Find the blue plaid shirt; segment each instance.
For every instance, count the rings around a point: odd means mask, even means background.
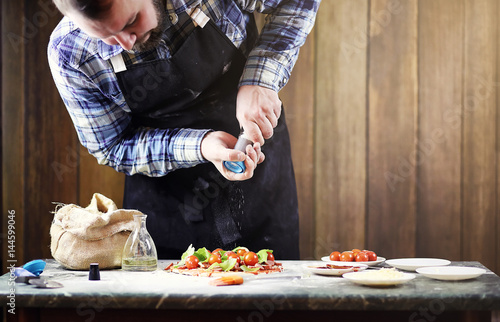
[[[159,129],[149,128],[135,128],[131,126],[130,110],[119,87],[109,58],[123,52],[120,46],[110,46],[98,39],[90,38],[65,17],[61,21],[51,35],[48,47],[49,62],[55,83],[64,102],[77,131],[79,140],[100,163],[130,175],[138,173],[150,176],[162,176],[176,169],[194,166],[207,161],[202,157],[200,149],[201,140],[210,129],[202,130],[182,128]],[[241,48],[248,57],[245,69],[240,80],[240,85],[259,85],[278,91],[284,86],[297,59],[299,50],[313,26],[320,0],[167,0],[167,13],[171,15],[182,12],[201,3],[202,10],[206,13],[237,47]],[[254,48],[245,48],[246,26],[249,21],[249,15],[255,11],[268,14],[265,25]],[[126,63],[131,64],[148,59],[140,55],[130,56]],[[164,57],[169,57],[168,48],[160,47],[157,54]]]

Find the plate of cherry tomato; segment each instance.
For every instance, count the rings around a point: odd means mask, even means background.
[[[321,258],[323,261],[340,265],[345,264],[346,262],[354,263],[365,264],[369,266],[373,266],[383,262],[386,260],[384,257],[377,256],[375,252],[369,250],[351,249],[353,250],[343,252],[337,251],[332,252],[329,256],[325,256]]]

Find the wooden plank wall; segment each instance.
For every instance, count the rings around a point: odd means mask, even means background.
[[[496,149],[497,153],[496,160],[497,169],[496,167],[497,179],[497,194],[496,198],[497,202],[496,206],[497,222],[497,229],[496,233],[497,241],[495,255],[497,259],[496,273],[500,272],[500,211],[500,180],[499,176],[500,172],[500,132],[500,126],[496,126],[496,134],[497,142]],[[496,85],[498,85],[500,81],[500,40],[497,44],[497,60]],[[500,86],[493,86],[491,91],[496,92],[497,99],[496,104],[497,111],[500,104],[500,90],[497,88]],[[500,20],[497,20],[497,32],[500,32]],[[500,113],[497,112],[497,124],[500,124]],[[500,16],[500,5],[498,5],[497,12],[497,16]],[[497,318],[500,322],[500,313],[497,312]]]
[[[6,267],[7,245],[7,227],[9,212],[13,215],[17,212],[15,219],[16,230],[15,235],[14,260],[18,258],[21,262],[24,257],[23,227],[24,217],[20,212],[24,207],[22,198],[24,182],[24,122],[24,99],[23,62],[24,46],[17,46],[13,43],[5,41],[11,36],[17,36],[22,35],[22,22],[18,19],[5,19],[6,12],[19,13],[24,12],[24,5],[22,1],[2,2],[1,20],[2,28],[2,144],[2,230],[3,235],[2,242],[2,267]]]
[[[21,263],[31,259],[50,257],[50,241],[49,230],[55,206],[52,202],[75,203],[85,206],[89,203],[93,192],[100,192],[115,199],[118,204],[122,204],[123,176],[109,168],[97,166],[97,162],[80,146],[72,123],[55,87],[51,77],[46,55],[49,36],[61,17],[50,0],[39,0],[36,4],[26,1],[3,1],[2,20],[2,122],[2,185],[3,237],[7,233],[6,226],[8,211],[15,211],[16,215],[15,233],[16,233],[15,258]],[[3,243],[2,251],[4,264],[7,260],[7,245]]]
[[[420,73],[419,88],[419,146],[420,156],[418,172],[418,190],[417,253],[456,259],[461,258],[461,171],[462,167],[461,130],[461,119],[457,117],[449,117],[454,113],[460,112],[462,104],[463,81],[462,68],[456,68],[463,64],[464,54],[464,1],[419,1],[419,69]],[[440,240],[440,247],[436,248],[429,240]]]
[[[366,35],[367,27],[368,2],[361,0],[357,1],[328,2],[319,9],[314,37],[319,40],[316,59],[316,96],[314,135],[315,139],[314,157],[315,199],[315,225],[316,229],[315,252],[304,256],[317,258],[330,253],[332,248],[347,247],[342,244],[348,239],[352,245],[365,245],[366,205],[366,145],[367,115],[366,105],[367,39]]]
[[[462,239],[462,256],[468,258],[485,258],[481,261],[491,268],[496,264],[495,257],[485,256],[480,250],[486,250],[495,244],[497,236],[496,225],[496,176],[496,145],[495,134],[497,106],[496,97],[493,92],[496,88],[492,87],[495,77],[498,47],[492,47],[492,39],[498,44],[497,12],[498,1],[465,1],[465,44],[464,59],[463,126],[463,224]],[[499,80],[497,75],[496,80],[497,85]]]
[[[3,147],[2,149],[3,143],[2,132],[0,129],[0,165],[4,163],[2,161]],[[5,222],[4,224],[3,215],[1,215],[0,226],[0,233],[3,237]],[[0,249],[5,249],[7,245],[2,237],[0,240]],[[0,42],[0,60],[1,62],[2,50],[2,42]],[[0,75],[3,75],[3,66],[0,62]],[[2,259],[2,255],[3,251],[0,251],[0,265],[3,265]],[[0,185],[0,195],[3,196],[3,185]],[[0,102],[3,102],[2,94],[3,96],[3,91],[0,91]],[[2,84],[3,82],[2,76],[0,78],[0,88],[3,88]],[[0,35],[2,34],[3,26],[0,22]],[[0,182],[3,182],[2,175],[4,174],[0,171]],[[0,113],[0,124],[2,124],[2,113]],[[0,2],[0,14],[2,11],[2,2]],[[3,197],[1,203],[3,206]],[[4,210],[2,205],[2,211]]]
[[[62,114],[59,95],[53,90],[54,84],[50,82],[50,78],[41,79],[42,75],[50,75],[47,59],[42,60],[46,51],[50,30],[54,28],[56,21],[49,21],[51,14],[54,18],[57,14],[55,10],[48,11],[41,7],[29,5],[26,1],[24,11],[25,23],[24,28],[23,43],[25,51],[23,56],[24,116],[24,141],[21,145],[24,149],[24,167],[23,206],[20,210],[20,214],[24,216],[24,232],[25,254],[26,258],[35,258],[37,254],[42,254],[46,252],[47,246],[45,235],[50,226],[52,215],[50,211],[53,206],[50,201],[75,200],[77,169],[71,166],[68,151],[77,147],[74,130],[67,114]],[[39,242],[34,243],[32,238],[36,236]]]
[[[369,248],[388,258],[417,256],[480,261],[490,268],[500,272],[500,166],[498,161],[500,148],[500,31],[500,2],[496,0],[370,0],[323,0],[315,27],[302,50],[290,82],[281,93],[290,130],[299,197],[301,253],[303,259],[320,258],[335,249]],[[19,262],[42,257],[50,257],[48,231],[52,217],[53,201],[86,205],[94,192],[100,192],[121,203],[124,176],[98,164],[79,144],[71,122],[54,86],[48,68],[45,48],[51,31],[60,18],[48,0],[41,0],[34,5],[25,1],[2,1],[2,201],[3,229],[2,250],[4,264],[6,259],[6,218],[9,210],[16,210],[16,255]]]
[[[406,166],[405,162],[411,162],[415,149],[417,109],[417,2],[413,1],[403,3],[398,1],[376,1],[371,3],[370,12],[370,36],[367,77],[368,87],[368,177],[367,247],[385,255],[390,254],[405,253],[409,256],[415,256],[416,172],[413,166]]]

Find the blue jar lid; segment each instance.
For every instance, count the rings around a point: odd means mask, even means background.
[[[231,171],[235,173],[242,173],[244,172],[246,168],[244,162],[242,161],[224,161],[223,163],[226,168]]]
[[[36,276],[39,276],[43,271],[46,265],[46,262],[42,260],[38,259],[39,260],[34,260],[29,262],[24,265],[23,266],[24,269],[32,273]]]
[[[35,275],[31,272],[21,267],[16,267],[14,271],[14,275],[17,277],[34,277]]]

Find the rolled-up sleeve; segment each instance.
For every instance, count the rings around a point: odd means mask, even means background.
[[[278,91],[285,86],[289,79],[292,70],[297,60],[300,48],[313,28],[318,8],[321,0],[277,0],[273,1],[255,0],[236,0],[242,9],[251,12],[257,12],[267,14],[266,21],[256,45],[250,52],[245,69],[240,81],[240,86],[247,85],[258,85]]]
[[[84,72],[71,64],[62,57],[57,47],[49,43],[48,54],[50,67],[56,86],[73,122],[80,141],[97,160],[99,164],[108,165],[118,171],[129,175],[142,174],[149,176],[163,176],[176,169],[190,167],[206,162],[200,151],[201,140],[209,130],[201,130],[176,128],[168,129],[155,129],[132,126],[130,115],[125,110],[126,103],[121,92],[117,97],[113,97],[104,91],[115,81],[112,71],[107,73],[102,69],[95,73]]]

